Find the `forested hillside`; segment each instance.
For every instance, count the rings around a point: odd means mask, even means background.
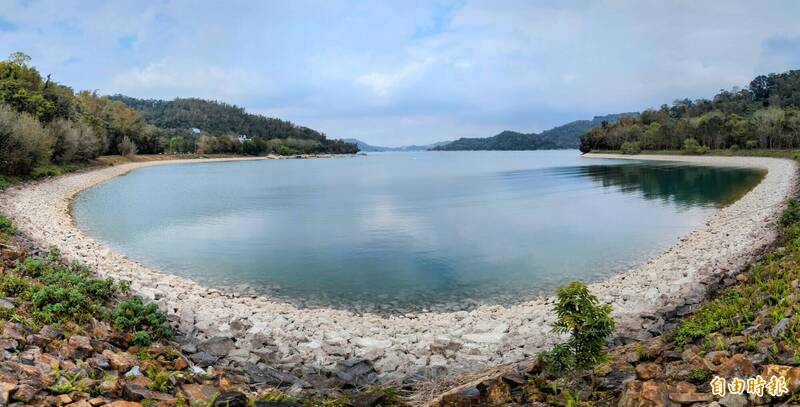
[[[243,109],[226,104],[195,99],[180,99],[170,102],[101,96],[91,91],[77,91],[41,75],[31,64],[30,57],[22,53],[14,53],[6,61],[0,61],[0,174],[19,176],[53,171],[52,164],[66,166],[110,154],[209,153],[247,154],[350,153],[357,152],[357,146],[338,140],[328,140],[322,133],[284,121],[245,113]],[[201,128],[200,132],[191,131],[191,127]]]
[[[612,124],[624,116],[632,116],[638,113],[628,113],[612,114],[604,116],[597,116],[590,120],[578,120],[538,133],[521,133],[513,131],[504,131],[495,136],[486,138],[461,138],[450,143],[433,148],[433,150],[446,151],[471,150],[532,150],[555,149],[571,149],[578,148],[581,135],[593,128],[600,126],[605,122]]]
[[[703,153],[709,149],[787,149],[800,148],[800,69],[786,72],[758,76],[744,89],[723,90],[711,99],[677,100],[670,106],[664,104],[658,109],[650,109],[643,112],[637,117],[624,118],[618,122],[590,130],[581,139],[581,151],[586,152],[593,150],[622,150],[627,153],[636,153],[642,150],[673,150],[682,149],[690,153]]]

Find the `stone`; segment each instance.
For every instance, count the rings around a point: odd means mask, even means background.
[[[361,394],[355,397],[352,402],[353,407],[374,407],[382,405],[385,401],[386,398],[384,393],[378,392],[369,393]]]
[[[789,327],[790,322],[790,318],[783,318],[772,328],[771,333],[771,337],[778,339],[782,337],[787,331]]]
[[[13,300],[14,299],[4,298],[0,298],[0,309],[5,309],[10,310],[15,308],[16,306]]]
[[[147,400],[154,400],[169,403],[173,403],[177,400],[175,397],[169,394],[153,391],[137,383],[125,383],[123,386],[123,393],[127,399],[136,401]]]
[[[199,352],[194,354],[190,355],[190,359],[198,366],[204,368],[213,365],[219,358],[209,354],[205,352]]]
[[[675,387],[675,391],[669,393],[669,399],[675,402],[684,404],[701,403],[699,402],[707,403],[713,400],[713,395],[706,393],[697,393],[697,389],[695,385],[687,382],[679,382]]]
[[[122,352],[116,353],[110,350],[105,350],[100,354],[108,360],[108,362],[112,369],[121,372],[126,372],[130,370],[137,362],[137,358],[133,355],[126,352]]]
[[[90,405],[94,407],[106,404],[106,400],[104,398],[100,397],[94,397],[96,398],[89,399],[88,402]]]
[[[216,357],[220,357],[225,356],[233,349],[235,345],[232,339],[227,337],[223,337],[217,336],[199,344],[198,349],[208,354]]]
[[[184,384],[179,387],[181,391],[187,399],[188,404],[192,406],[197,405],[205,405],[215,397],[219,393],[214,386],[202,384]]]
[[[137,365],[138,366],[134,366],[129,370],[125,373],[125,377],[128,378],[142,377],[143,375],[141,371],[141,368]]]
[[[10,402],[10,392],[16,388],[16,383],[0,382],[0,405],[8,405]]]
[[[501,378],[497,377],[495,378],[488,379],[476,386],[488,405],[496,406],[505,405],[510,400],[509,387]]]
[[[729,378],[737,377],[744,378],[753,377],[755,374],[755,369],[753,364],[744,354],[736,354],[722,364],[717,371],[717,373],[720,377]]]
[[[440,406],[480,406],[481,394],[477,387],[473,386],[469,386],[444,395],[442,396]]]
[[[790,392],[794,392],[800,389],[800,367],[796,367],[772,364],[762,367],[761,376],[767,380],[772,376],[781,377],[785,377],[786,379],[787,386]]]
[[[365,387],[374,383],[377,381],[377,373],[374,369],[369,361],[364,359],[350,359],[348,360],[340,361],[336,362],[335,375],[347,385],[355,387]]]
[[[746,397],[747,396],[735,394],[726,393],[726,395],[718,400],[719,404],[725,407],[745,407],[750,405]]]
[[[103,395],[112,396],[116,396],[119,391],[119,382],[117,378],[113,376],[105,376],[98,386],[98,391]]]
[[[86,400],[80,400],[67,405],[67,407],[94,407]]]
[[[232,391],[221,393],[216,399],[215,398],[214,407],[247,407],[248,399],[246,395],[240,392]]]
[[[623,383],[636,378],[636,374],[633,366],[624,362],[616,362],[611,365],[608,370],[603,376],[599,378],[597,385],[599,390],[606,390],[621,391]]]
[[[641,394],[642,398],[656,406],[669,406],[668,393],[668,388],[666,384],[661,383],[651,380],[642,383],[642,389]]]
[[[121,401],[116,401],[103,405],[103,407],[141,407],[141,404],[137,402],[125,401],[123,401],[119,400]]]
[[[641,379],[645,380],[649,380],[655,378],[659,376],[661,372],[661,366],[655,363],[651,362],[645,362],[637,365],[635,369],[637,376]]]
[[[14,341],[18,344],[26,344],[26,337],[23,326],[19,324],[11,322],[6,322],[3,328],[2,336],[6,338]]]
[[[50,340],[56,340],[62,338],[64,334],[62,330],[54,327],[50,325],[44,325],[40,330],[38,334]]]
[[[276,385],[302,383],[302,380],[295,376],[262,364],[261,366],[248,362],[243,365],[243,370],[250,379],[251,383],[259,383]]]
[[[705,359],[709,362],[715,365],[718,365],[722,363],[726,360],[728,356],[728,352],[724,351],[713,351],[706,354]]]
[[[190,366],[188,361],[184,356],[180,355],[173,362],[173,370],[177,371],[181,371],[186,369],[186,368]]]
[[[12,398],[19,401],[26,402],[31,401],[36,394],[38,390],[27,384],[22,384],[17,387],[12,394]]]
[[[63,349],[63,356],[74,359],[85,359],[93,353],[93,348],[89,337],[78,335],[72,335]]]

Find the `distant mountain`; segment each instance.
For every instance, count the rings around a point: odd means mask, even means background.
[[[449,143],[452,141],[446,141],[425,145],[413,145],[398,147],[392,147],[376,146],[368,144],[360,140],[350,138],[342,140],[347,143],[356,144],[361,152],[374,152],[397,151],[403,152],[418,151],[423,151],[430,150]]]
[[[591,120],[578,120],[538,133],[523,133],[507,130],[489,138],[461,138],[450,143],[432,148],[439,151],[480,150],[533,150],[556,149],[577,149],[582,135],[593,128],[601,126],[604,121],[610,124],[616,123],[621,117],[638,115],[638,111],[600,116],[596,116]]]

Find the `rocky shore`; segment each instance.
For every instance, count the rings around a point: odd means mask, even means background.
[[[301,375],[321,369],[360,369],[357,360],[370,360],[370,374],[358,376],[364,386],[379,381],[424,379],[522,361],[560,340],[550,332],[552,297],[510,306],[482,306],[470,311],[384,316],[329,309],[301,309],[271,298],[228,293],[150,269],[108,249],[104,245],[80,233],[70,217],[70,200],[79,192],[137,168],[173,162],[146,162],[126,164],[18,186],[0,194],[0,211],[12,218],[20,231],[41,246],[56,246],[65,258],[82,262],[100,275],[131,282],[131,290],[158,304],[185,336],[193,337],[233,364],[266,365]],[[702,228],[687,235],[666,252],[629,271],[589,286],[599,299],[612,305],[618,329],[615,341],[622,343],[654,337],[669,327],[670,316],[689,314],[702,300],[708,291],[730,280],[752,262],[777,236],[772,224],[797,185],[797,164],[790,160],[739,157],[637,156],[637,159],[683,161],[699,164],[761,168],[769,171],[761,183],[735,203],[716,212]],[[173,163],[187,164],[193,160],[181,160]]]

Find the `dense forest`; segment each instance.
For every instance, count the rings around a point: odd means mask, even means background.
[[[533,150],[556,149],[573,149],[578,148],[581,135],[593,128],[598,127],[604,123],[613,123],[625,116],[634,116],[639,113],[628,113],[612,114],[604,116],[597,116],[590,120],[578,120],[538,133],[521,133],[513,131],[504,131],[492,137],[484,138],[461,138],[450,143],[432,148],[432,150],[443,151],[478,150]]]
[[[606,123],[585,133],[581,138],[581,152],[596,150],[621,150],[625,153],[637,153],[643,150],[683,150],[688,153],[702,154],[711,149],[787,149],[800,148],[800,69],[782,73],[757,76],[745,89],[722,90],[710,100],[706,99],[691,100],[687,99],[677,100],[670,106],[663,105],[658,109],[649,109],[634,117],[626,117],[615,123]]]
[[[22,53],[14,53],[6,61],[0,61],[0,174],[22,176],[41,171],[48,171],[49,166],[84,162],[102,155],[114,154],[127,155],[139,153],[151,154],[170,153],[224,153],[258,155],[271,153],[286,155],[302,153],[357,153],[357,146],[338,140],[328,140],[324,134],[285,121],[247,114],[240,108],[216,102],[208,102],[195,99],[180,99],[173,102],[141,101],[138,105],[131,98],[101,96],[94,92],[78,91],[42,76],[30,63],[30,57]],[[163,107],[159,110],[148,110],[138,106],[146,103]],[[191,127],[201,129],[194,132]]]
[[[170,141],[164,148],[172,152],[183,152],[187,150],[186,141],[193,141],[197,139],[198,147],[206,153],[239,153],[250,154],[273,153],[281,154],[304,153],[354,153],[358,151],[355,145],[339,140],[329,140],[323,133],[283,120],[247,113],[243,108],[221,102],[204,100],[195,98],[180,98],[170,101],[147,99],[138,99],[121,95],[113,95],[109,99],[121,102],[138,112],[146,123],[162,130]],[[243,142],[239,142],[239,134],[246,137]]]

